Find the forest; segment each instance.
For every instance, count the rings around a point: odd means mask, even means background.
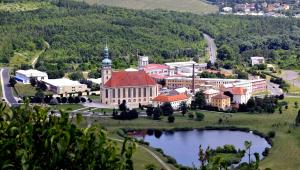
[[[143,11],[101,6],[91,6],[84,3],[66,0],[49,1],[49,7],[31,11],[13,12],[0,11],[0,63],[4,65],[9,63],[11,57],[17,52],[46,49],[41,55],[36,66],[40,70],[49,72],[51,78],[61,77],[62,73],[95,70],[99,67],[102,59],[102,50],[107,42],[113,62],[113,67],[118,69],[136,65],[136,54],[142,54],[150,56],[151,62],[161,63],[165,61],[188,60],[197,57],[204,58],[206,44],[202,36],[202,31],[215,38],[218,48],[220,62],[217,64],[230,68],[240,65],[248,66],[251,56],[258,55],[266,57],[267,62],[277,64],[284,69],[299,69],[300,55],[300,24],[299,20],[292,18],[253,17],[239,16],[204,15],[158,10],[153,11],[149,10]]]

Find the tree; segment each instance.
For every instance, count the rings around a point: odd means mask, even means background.
[[[162,113],[161,109],[159,106],[155,108],[153,112],[153,119],[156,120],[160,120],[160,116]]]
[[[200,112],[196,112],[196,120],[198,121],[202,121],[204,119],[205,115],[204,114]]]
[[[199,147],[199,155],[198,153],[200,164],[201,162],[200,169],[201,170],[205,170],[206,168],[206,166],[210,158],[210,149],[208,146],[205,151],[204,149],[203,149],[201,145]]]
[[[279,109],[279,113],[282,114],[282,106],[280,106]]]
[[[10,77],[9,82],[10,87],[14,87],[17,82],[15,78],[16,77]]]
[[[38,81],[37,84],[38,89],[40,89],[44,91],[47,90],[47,84],[46,86],[45,82],[41,81]]]
[[[299,126],[300,124],[300,110],[298,110],[298,112],[295,122],[296,126]]]
[[[183,116],[187,113],[188,109],[187,103],[184,101],[181,102],[179,107],[181,111]]]
[[[77,95],[74,99],[74,103],[80,103],[81,100],[80,99]]]
[[[297,108],[298,108],[298,102],[296,100],[294,103],[294,107]]]
[[[39,89],[39,91],[38,89],[36,93],[35,94],[35,99],[37,103],[38,103],[42,102],[45,96],[43,91]]]
[[[72,80],[80,80],[84,78],[82,72],[77,71],[72,73],[69,75],[69,78]]]
[[[147,107],[146,112],[146,113],[148,117],[152,117],[154,110],[154,108],[152,107]]]
[[[196,93],[195,96],[195,104],[199,109],[203,109],[206,105],[205,93],[204,95],[203,91],[200,91]]]
[[[248,149],[248,160],[249,158],[248,163],[250,166],[251,160],[251,149],[250,151],[252,144],[252,142],[250,141],[245,141],[244,144],[246,152],[247,152]]]
[[[163,113],[163,115],[167,116],[172,115],[174,111],[172,106],[170,102],[166,102],[161,105],[161,109]]]
[[[234,58],[234,52],[232,48],[226,45],[222,45],[219,49],[218,47],[217,54],[218,59],[223,60],[230,60]]]
[[[30,82],[31,86],[35,87],[37,84],[37,79],[35,78],[30,78]]]
[[[126,111],[127,109],[126,100],[123,100],[121,104],[119,106],[119,110],[122,111]]]
[[[133,170],[133,163],[131,159],[134,151],[136,147],[134,142],[129,139],[125,139],[120,150],[111,139],[108,139],[107,134],[103,129],[95,125],[87,128],[78,126],[83,119],[79,113],[76,117],[76,121],[69,120],[69,113],[65,112],[60,113],[61,117],[57,117],[52,115],[48,115],[49,109],[38,106],[31,107],[27,101],[24,106],[10,111],[0,111],[0,117],[5,118],[0,121],[0,128],[1,134],[0,143],[5,143],[0,146],[1,151],[0,158],[2,167],[9,167],[12,169],[104,169],[108,170],[123,169]]]
[[[168,118],[168,122],[170,123],[174,123],[175,119],[176,118],[172,115],[169,115]]]

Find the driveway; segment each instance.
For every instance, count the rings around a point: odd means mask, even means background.
[[[19,105],[15,98],[13,94],[12,88],[9,85],[9,77],[10,79],[9,70],[6,68],[2,68],[1,71],[1,79],[3,95],[3,100],[4,98],[6,102],[11,106],[17,106]]]

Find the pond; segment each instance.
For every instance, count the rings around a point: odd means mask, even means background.
[[[193,165],[197,166],[201,164],[198,159],[199,145],[202,145],[203,149],[210,145],[210,148],[214,149],[219,146],[224,146],[225,144],[229,144],[234,145],[236,149],[245,149],[244,144],[246,140],[252,142],[251,153],[259,152],[261,160],[263,158],[262,153],[266,147],[272,148],[265,139],[252,133],[240,131],[218,130],[201,130],[179,131],[171,132],[165,131],[161,131],[145,130],[143,131],[137,131],[131,135],[138,139],[142,139],[147,142],[149,142],[150,146],[156,148],[161,148],[165,154],[170,156],[176,159],[177,163],[181,164],[181,165],[193,167]],[[245,154],[240,163],[244,162],[248,162],[248,156],[249,155]],[[255,160],[253,153],[250,160]]]

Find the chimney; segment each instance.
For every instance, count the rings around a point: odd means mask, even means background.
[[[192,79],[192,93],[195,94],[195,64],[193,64],[193,68]]]

